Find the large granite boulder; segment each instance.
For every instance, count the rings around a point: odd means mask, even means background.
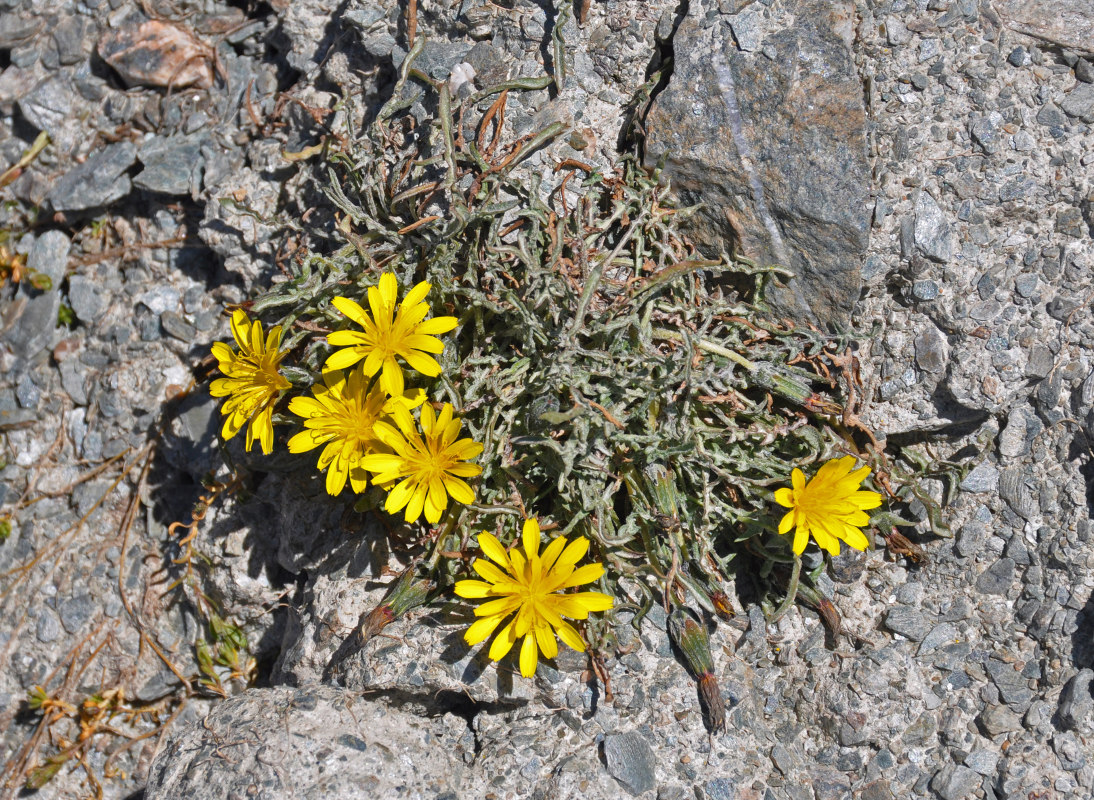
[[[786,286],[774,290],[772,298],[787,315],[823,326],[845,323],[860,291],[860,262],[868,245],[870,173],[866,150],[864,96],[851,54],[853,7],[847,0],[791,0],[771,9],[755,3],[737,14],[722,14],[714,0],[695,0],[673,37],[674,70],[666,88],[656,97],[646,121],[648,164],[665,158],[665,173],[685,202],[703,202],[692,234],[710,255],[732,250],[763,263],[783,265],[797,274]]]

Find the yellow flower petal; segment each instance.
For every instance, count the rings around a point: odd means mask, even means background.
[[[821,548],[836,556],[840,551],[839,541],[843,541],[860,550],[868,546],[868,539],[859,528],[869,524],[869,517],[864,511],[880,506],[882,499],[880,494],[858,488],[871,471],[866,465],[855,469],[855,456],[848,455],[837,459],[830,460],[820,467],[814,477],[808,481],[797,467],[791,473],[792,488],[784,487],[776,490],[774,498],[779,505],[790,509],[780,520],[777,531],[781,534],[794,533],[792,550],[799,555],[803,552],[811,536]]]
[[[469,599],[478,599],[490,596],[493,586],[491,582],[468,579],[457,581],[453,589],[454,593],[461,597]],[[483,563],[479,559],[477,563]]]
[[[490,647],[488,654],[491,660],[498,661],[506,655],[512,648],[517,638],[513,635],[514,625],[511,621],[495,638]]]
[[[478,538],[478,544],[486,556],[505,569],[512,575],[513,569],[505,549],[493,534],[483,531]]]
[[[490,636],[504,618],[503,616],[495,616],[481,618],[472,624],[464,634],[464,638],[468,645],[474,646],[480,643]]]
[[[483,580],[461,580],[456,585],[456,594],[462,597],[487,599],[473,610],[479,619],[465,635],[467,641],[481,641],[499,624],[499,620],[514,615],[490,645],[490,659],[499,660],[509,653],[517,639],[523,638],[519,659],[521,674],[530,677],[534,674],[541,652],[545,658],[555,658],[558,650],[558,637],[576,650],[585,650],[581,636],[564,618],[585,619],[593,612],[613,608],[615,599],[601,592],[566,593],[566,588],[591,582],[604,574],[603,564],[594,563],[575,568],[575,564],[589,549],[589,541],[581,536],[568,543],[564,537],[556,537],[540,555],[539,548],[542,532],[537,519],[526,520],[521,533],[522,547],[507,553],[495,536],[484,531],[479,537],[479,545],[490,560],[476,559],[471,566]],[[443,413],[430,427],[435,433],[448,428]]]
[[[538,650],[536,644],[536,639],[534,634],[529,633],[525,635],[521,649],[519,662],[522,676],[529,678],[534,676],[538,662]]]

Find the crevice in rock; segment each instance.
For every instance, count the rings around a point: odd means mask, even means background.
[[[525,700],[497,701],[491,702],[477,701],[465,693],[452,690],[441,690],[436,692],[422,693],[391,689],[389,690],[367,690],[361,693],[365,699],[383,702],[398,710],[406,710],[423,717],[440,717],[450,713],[464,720],[474,739],[474,755],[478,756],[481,749],[481,743],[474,724],[475,718],[480,714],[500,714],[509,712],[527,705]]]
[[[636,151],[640,161],[645,162],[645,119],[657,96],[666,88],[673,73],[674,46],[673,42],[678,29],[690,10],[690,0],[681,0],[676,8],[670,30],[664,38],[660,38],[655,30],[656,47],[644,74],[647,84],[660,70],[661,74],[646,96],[640,89],[623,110],[623,118],[617,142],[617,152]]]

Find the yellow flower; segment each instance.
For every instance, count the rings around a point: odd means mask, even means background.
[[[578,632],[562,618],[586,619],[590,612],[612,609],[614,601],[610,595],[592,591],[564,594],[563,590],[596,581],[604,572],[603,564],[594,563],[574,568],[589,548],[589,540],[581,536],[568,543],[564,537],[556,537],[540,555],[539,548],[541,533],[537,519],[528,519],[523,526],[523,555],[517,548],[508,553],[496,537],[485,531],[478,536],[478,544],[490,561],[476,558],[471,567],[485,580],[463,580],[456,583],[453,591],[462,598],[494,598],[476,608],[474,613],[479,619],[469,627],[464,638],[470,646],[486,640],[504,619],[514,612],[515,616],[498,634],[490,646],[489,657],[497,662],[510,651],[518,638],[523,638],[519,659],[521,674],[526,677],[534,676],[540,650],[546,658],[554,658],[558,651],[556,636],[576,651],[584,651],[585,646]]]
[[[369,380],[359,368],[347,374],[339,369],[323,373],[323,384],[312,386],[313,397],[295,397],[290,401],[289,411],[305,419],[305,429],[289,439],[288,448],[291,453],[302,453],[326,444],[318,460],[317,469],[327,469],[326,488],[330,495],[339,495],[348,479],[354,492],[363,492],[367,486],[367,474],[361,467],[362,458],[375,450],[380,443],[374,432],[376,422],[397,407],[415,407],[424,401],[423,390],[410,391],[394,399],[376,385],[368,389]]]
[[[800,469],[795,468],[792,473],[792,488],[780,488],[775,493],[776,503],[791,509],[780,521],[778,532],[784,535],[796,526],[792,550],[799,555],[805,550],[810,533],[818,545],[834,556],[840,553],[839,539],[856,549],[865,550],[869,541],[859,528],[869,523],[869,517],[864,511],[881,506],[882,496],[876,492],[858,489],[870,472],[869,466],[851,472],[856,460],[852,455],[826,462],[808,483]]]
[[[210,394],[215,397],[230,397],[222,406],[221,413],[226,416],[221,433],[225,440],[231,439],[247,424],[246,450],[250,451],[253,443],[257,438],[264,454],[271,454],[273,442],[272,412],[281,392],[291,386],[290,382],[279,373],[279,365],[288,353],[279,351],[282,329],[275,325],[264,338],[260,322],[250,320],[244,311],[237,309],[232,314],[231,325],[232,334],[239,347],[238,352],[222,342],[214,343],[211,348],[220,370],[226,377],[215,380],[210,384]]]
[[[424,299],[431,287],[428,282],[421,282],[412,288],[400,304],[396,306],[398,285],[394,274],[386,273],[381,276],[378,286],[369,288],[367,294],[371,317],[358,303],[343,297],[333,297],[332,304],[343,314],[361,327],[363,331],[342,330],[329,334],[327,340],[332,346],[344,348],[334,352],[326,362],[326,369],[344,369],[364,359],[364,373],[370,378],[382,369],[380,386],[392,396],[402,395],[404,383],[402,371],[396,357],[403,359],[410,367],[429,377],[436,377],[442,371],[437,361],[428,354],[443,352],[443,343],[434,335],[445,333],[456,327],[458,321],[455,317],[445,316],[424,320],[430,310]]]
[[[450,496],[457,502],[466,504],[474,501],[474,491],[463,479],[481,474],[481,467],[466,462],[477,457],[484,450],[482,445],[468,438],[457,440],[461,427],[461,420],[453,415],[453,407],[446,403],[437,417],[428,403],[421,407],[421,435],[407,407],[399,406],[390,411],[398,429],[384,421],[376,423],[374,430],[378,438],[392,450],[393,454],[376,453],[366,456],[360,464],[367,470],[374,473],[373,482],[381,485],[399,481],[389,492],[385,508],[390,514],[405,508],[405,520],[412,523],[424,513],[428,522],[434,524],[438,522]]]

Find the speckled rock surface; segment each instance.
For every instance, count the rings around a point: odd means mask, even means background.
[[[454,796],[466,767],[463,756],[473,757],[473,742],[465,720],[451,714],[427,719],[383,701],[329,687],[315,686],[299,688],[252,689],[221,703],[200,721],[176,728],[153,763],[144,795],[147,800],[189,800],[200,797],[243,797],[273,800],[326,797],[351,798],[398,797],[418,799]]]

